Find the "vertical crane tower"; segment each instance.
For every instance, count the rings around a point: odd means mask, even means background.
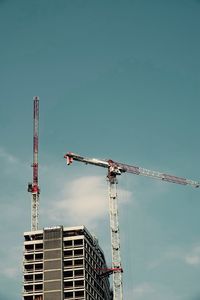
[[[200,183],[199,182],[171,175],[154,171],[139,167],[125,164],[121,163],[111,160],[99,160],[101,159],[83,157],[79,155],[74,153],[69,152],[63,157],[67,160],[67,164],[70,165],[73,161],[73,160],[81,162],[106,168],[109,171],[107,176],[109,183],[109,204],[110,226],[111,237],[112,259],[112,268],[105,271],[103,275],[109,274],[113,273],[113,290],[114,300],[123,300],[123,293],[122,274],[123,270],[121,264],[120,246],[119,223],[118,212],[117,189],[117,176],[125,172],[134,174],[135,175],[140,175],[145,176],[164,181],[182,185],[190,185],[194,187],[199,187]]]
[[[33,176],[32,183],[28,183],[28,190],[32,195],[31,216],[31,230],[34,231],[38,229],[39,206],[39,197],[40,191],[39,187],[38,174],[38,146],[39,142],[38,138],[39,130],[39,98],[40,97],[36,96],[33,99],[33,162],[32,166],[33,170]]]

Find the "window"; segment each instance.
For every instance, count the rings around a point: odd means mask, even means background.
[[[36,285],[35,286],[35,291],[41,291],[43,289],[43,285],[42,284],[38,284]]]
[[[25,282],[29,282],[33,281],[33,275],[26,275],[25,274],[24,279]]]
[[[72,247],[72,240],[67,240],[69,241],[64,241],[64,247]]]
[[[35,265],[35,271],[38,271],[43,269],[43,264],[42,263],[38,264],[40,263],[36,264]]]
[[[43,244],[41,243],[42,244],[37,244],[35,245],[35,249],[36,251],[43,250]]]
[[[26,285],[28,286],[24,286],[24,290],[25,292],[29,292],[33,291],[33,285]]]
[[[67,281],[65,282],[64,283],[64,288],[73,288],[73,281]]]
[[[73,254],[72,250],[65,250],[64,252],[64,256],[67,257],[69,257],[73,255]]]
[[[74,250],[74,256],[79,256],[83,255],[83,249],[76,249],[78,250]]]
[[[43,258],[43,254],[41,253],[37,254],[35,254],[35,260],[42,260]]]
[[[74,265],[77,266],[82,266],[83,264],[83,259],[76,259],[78,260],[74,260]]]
[[[34,298],[31,296],[24,296],[24,300],[32,300]]]
[[[83,245],[83,239],[76,239],[78,240],[74,240],[74,246],[78,246]]]
[[[72,260],[66,260],[68,261],[64,261],[64,267],[69,267],[67,268],[72,267]]]
[[[72,298],[73,296],[73,292],[66,292],[64,293],[65,299]]]
[[[33,254],[25,254],[25,260],[30,261],[28,260],[33,260],[34,256]]]
[[[80,277],[83,276],[83,270],[82,269],[80,270],[75,270],[74,272],[76,277]]]
[[[28,264],[24,266],[25,271],[29,272],[33,272],[33,265],[32,264]]]
[[[42,273],[40,274],[35,274],[35,280],[37,281],[41,281],[43,278],[43,274]]]
[[[76,291],[75,293],[75,297],[84,297],[84,291]]]
[[[75,287],[81,287],[82,286],[83,288],[84,284],[84,281],[82,280],[76,280],[75,283]]]
[[[73,277],[73,271],[64,271],[64,277],[66,278]]]
[[[35,250],[34,249],[34,245],[33,244],[31,245],[25,245],[25,251],[28,252]]]

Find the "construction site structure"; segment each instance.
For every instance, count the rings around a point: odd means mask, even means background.
[[[106,260],[103,251],[99,245],[97,238],[91,235],[85,226],[68,227],[58,226],[45,228],[42,230],[38,230],[24,233],[24,249],[23,272],[24,281],[23,284],[23,300],[70,300],[74,299],[79,300],[112,300],[113,296],[108,277],[101,276],[103,270],[107,270]]]
[[[118,210],[117,189],[117,176],[125,172],[134,174],[139,175],[145,176],[164,181],[184,185],[190,185],[194,187],[199,187],[200,183],[196,181],[191,180],[175,176],[150,170],[135,166],[125,164],[114,161],[110,159],[109,160],[105,160],[93,158],[87,158],[71,152],[68,152],[64,157],[67,161],[68,166],[75,160],[84,163],[106,168],[108,171],[107,178],[109,182],[109,204],[110,226],[111,239],[112,259],[112,268],[103,273],[107,275],[113,274],[113,288],[114,300],[123,300],[123,292],[122,273],[123,271],[121,262],[120,245],[119,222]]]
[[[31,230],[33,231],[38,230],[39,207],[39,199],[40,191],[39,187],[38,170],[38,147],[39,141],[38,137],[39,133],[39,96],[38,98],[37,96],[33,98],[33,162],[32,166],[33,170],[33,176],[32,183],[28,183],[28,191],[32,194],[31,215]]]

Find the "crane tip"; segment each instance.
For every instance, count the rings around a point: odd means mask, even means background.
[[[38,96],[34,96],[33,99],[34,100],[39,100],[39,97]]]

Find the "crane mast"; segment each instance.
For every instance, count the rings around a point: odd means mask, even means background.
[[[113,276],[113,292],[114,300],[118,300],[116,299],[122,300],[123,298],[123,294],[122,273],[123,271],[121,262],[120,245],[119,221],[118,208],[117,181],[116,174],[112,172],[112,174],[109,169],[108,171],[109,191],[109,206],[110,228],[111,240],[112,262],[112,269],[111,269]]]
[[[38,98],[37,96],[33,98],[33,162],[32,166],[33,170],[33,176],[32,183],[28,183],[28,190],[32,195],[31,216],[31,230],[34,231],[38,229],[39,206],[39,197],[40,191],[39,187],[38,174],[38,146],[39,142],[38,138],[39,130],[39,96]]]
[[[102,167],[108,169],[108,174],[107,176],[109,184],[109,205],[110,227],[111,237],[112,259],[112,268],[108,270],[107,274],[113,274],[113,292],[114,300],[123,300],[123,294],[122,273],[123,271],[121,263],[120,246],[119,223],[118,211],[117,188],[117,176],[125,172],[130,173],[137,175],[145,176],[164,181],[182,185],[190,185],[194,187],[200,187],[200,182],[195,181],[176,176],[158,172],[139,167],[116,162],[110,159],[108,160],[104,160],[93,158],[87,158],[71,152],[69,152],[63,157],[67,160],[67,164],[69,165],[75,160],[84,163]]]

